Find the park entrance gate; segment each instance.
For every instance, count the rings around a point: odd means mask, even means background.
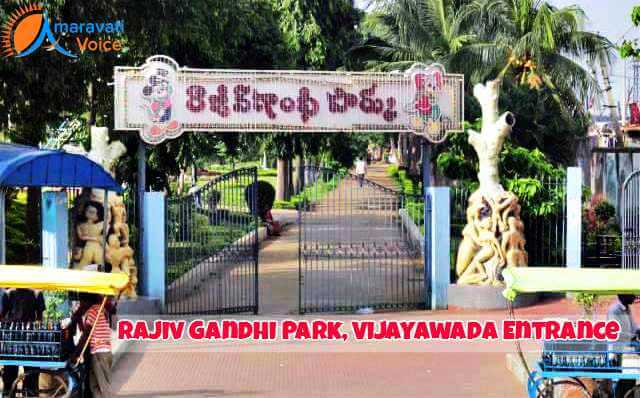
[[[422,217],[424,206],[423,201],[408,197],[370,181],[348,173],[341,173],[328,169],[312,167],[305,169],[305,181],[304,200],[299,206],[299,313],[354,311],[368,309],[377,310],[426,308],[429,278],[425,278],[425,264],[422,260],[422,249],[423,241],[419,231],[409,220]]]
[[[257,212],[250,210],[256,208],[257,169],[247,167],[214,178],[201,187],[182,197],[170,198],[167,203],[166,231],[167,245],[166,289],[165,312],[172,314],[215,314],[249,312],[258,313],[258,225]]]
[[[622,190],[621,210],[621,219],[623,240],[622,249],[622,260],[623,268],[636,269],[640,269],[640,169],[629,175],[624,182]]]
[[[185,132],[261,132],[318,133],[325,132],[356,133],[379,132],[417,134],[432,143],[444,142],[448,133],[463,131],[464,75],[446,73],[441,65],[415,64],[404,73],[235,70],[182,68],[170,57],[156,54],[139,67],[115,67],[114,72],[114,122],[116,130],[139,132],[141,140],[138,150],[138,201],[145,203],[145,144],[154,145],[177,138]],[[418,244],[410,239],[402,211],[408,212],[407,198],[364,180],[361,186],[352,175],[328,179],[338,184],[332,192],[321,192],[323,196],[309,199],[300,213],[302,231],[300,255],[301,312],[345,310],[363,308],[419,307],[425,305],[420,289],[424,289],[418,263]],[[168,245],[166,276],[165,310],[170,313],[219,313],[257,310],[257,221],[242,200],[243,191],[231,182],[256,176],[240,172],[211,183],[197,192],[168,203],[167,235]],[[140,225],[144,225],[144,211],[139,211]],[[221,231],[226,231],[222,241],[218,237]]]

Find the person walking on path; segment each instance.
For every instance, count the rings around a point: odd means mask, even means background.
[[[355,172],[359,182],[359,186],[362,187],[366,173],[367,165],[366,161],[361,158],[356,159],[355,168]]]

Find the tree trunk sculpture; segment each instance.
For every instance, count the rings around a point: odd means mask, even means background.
[[[507,266],[527,266],[528,258],[525,249],[524,226],[520,218],[520,207],[517,196],[503,188],[499,181],[498,160],[505,139],[510,133],[515,122],[514,115],[508,112],[498,116],[498,96],[500,80],[493,80],[484,84],[477,84],[474,88],[474,95],[480,103],[482,111],[482,128],[480,133],[470,130],[468,140],[477,153],[479,160],[479,188],[468,198],[467,223],[462,232],[463,238],[458,250],[456,269],[459,284],[490,285],[498,285],[502,283],[501,270]]]

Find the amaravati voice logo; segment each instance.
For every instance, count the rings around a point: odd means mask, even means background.
[[[12,56],[19,58],[27,56],[35,51],[43,45],[46,39],[49,43],[45,48],[49,51],[55,50],[68,57],[77,58],[77,56],[66,49],[59,44],[52,30],[47,10],[38,4],[30,4],[25,6],[22,6],[12,13],[3,28],[1,37],[3,56],[8,57]]]

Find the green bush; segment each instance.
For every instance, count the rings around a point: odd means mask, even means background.
[[[68,296],[66,292],[60,291],[49,291],[44,293],[45,303],[45,310],[43,315],[45,319],[53,321],[58,321],[68,316],[69,316],[69,309],[67,303]]]
[[[598,219],[602,221],[606,221],[614,217],[615,217],[616,212],[615,208],[612,204],[607,201],[601,201],[595,206],[594,210],[596,215]]]
[[[420,184],[409,177],[406,170],[398,170],[397,166],[389,166],[387,169],[387,173],[391,176],[399,187],[402,192],[407,195],[421,195],[421,191]]]
[[[265,181],[260,180],[247,186],[244,192],[245,198],[248,208],[252,209],[253,198],[252,194],[254,191],[254,184],[257,184],[257,191],[258,195],[257,202],[257,214],[264,222],[266,215],[266,213],[273,208],[275,199],[275,190],[271,184]]]
[[[395,179],[396,177],[397,179],[399,170],[397,165],[391,165],[387,167],[386,171],[388,175]]]
[[[423,226],[424,222],[424,202],[419,202],[411,201],[406,203],[405,207],[409,216],[412,220],[417,226]]]

